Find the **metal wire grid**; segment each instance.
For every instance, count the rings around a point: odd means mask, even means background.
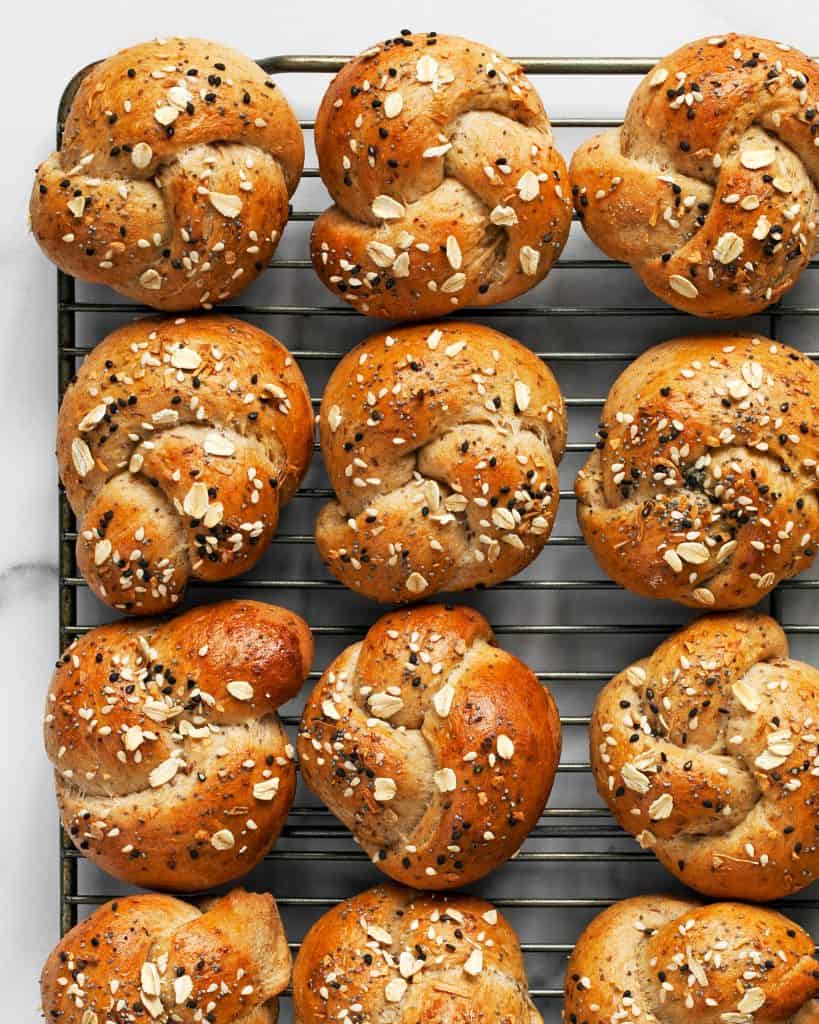
[[[585,738],[595,688],[628,662],[610,653],[603,669],[555,668],[538,670],[538,678],[550,685],[561,707],[580,703],[585,714],[561,715],[565,738],[575,735],[560,766],[557,792],[565,782],[571,802],[553,800],[517,858],[476,889],[501,907],[521,933],[533,997],[548,1020],[558,1020],[565,958],[587,919],[622,895],[675,887],[671,879],[615,825],[591,786]],[[632,602],[608,579],[576,576],[578,559],[569,557],[565,575],[539,576],[555,549],[583,547],[578,532],[560,532],[560,522],[533,570],[479,595],[458,595],[459,600],[479,603],[505,645],[533,642],[589,647],[601,642],[611,648],[622,636],[639,637],[647,650],[678,624],[667,605],[657,617],[646,613],[646,602]],[[291,939],[336,901],[373,883],[380,877],[350,840],[349,832],[300,789],[280,842],[247,884],[275,892]],[[229,591],[281,602],[305,614],[325,655],[311,675],[312,682],[340,648],[361,636],[383,609],[368,605],[358,621],[316,625],[310,611],[342,587],[321,568],[313,575],[283,573],[287,560],[302,566],[301,552],[314,541],[309,528],[289,533],[287,511],[274,540],[275,565],[263,559],[261,574],[220,585],[193,585],[193,601],[221,598]],[[106,294],[104,300],[78,298],[74,278],[58,273],[58,369],[60,397],[90,344],[79,337],[93,315],[128,316],[149,311]],[[62,493],[59,508],[59,649],[96,624],[100,613],[76,567],[76,522]],[[463,315],[495,320],[552,321],[592,317],[618,331],[627,318],[680,317],[674,309],[649,305],[532,304],[528,296],[526,303]],[[118,893],[117,883],[93,871],[62,833],[60,837],[60,925],[63,935],[90,908]],[[644,74],[655,60],[608,58],[520,58],[528,74],[558,76],[630,76]],[[241,302],[218,307],[223,312],[263,318],[284,318],[357,317],[363,338],[374,326],[347,305]],[[553,366],[585,370],[615,364],[617,372],[640,353],[635,350],[550,350],[537,353]],[[259,61],[268,73],[335,73],[348,58],[319,56],[280,56]],[[776,338],[783,318],[810,327],[819,305],[804,302],[773,308],[760,319],[760,331]],[[770,612],[781,621],[785,597],[801,596],[811,602],[819,580],[805,577],[782,584],[768,600]],[[623,266],[595,252],[588,257],[563,256],[556,270],[611,271]],[[326,347],[289,347],[303,368],[331,367],[338,354]],[[310,259],[276,256],[265,279],[272,296],[282,271],[311,271]],[[803,895],[782,904],[809,925],[819,923],[819,898]],[[312,473],[292,505],[312,509],[332,491],[311,481]],[[596,117],[553,119],[555,129],[600,129],[620,122]],[[784,625],[794,640],[819,636],[819,625],[809,608],[807,619]],[[600,621],[567,623],[559,605],[575,598]],[[568,397],[568,408],[592,413],[604,402],[605,387],[594,397]],[[57,139],[76,87],[87,69],[82,69],[66,87],[58,112]],[[607,621],[602,609],[615,601],[633,615],[626,621]],[[553,606],[540,621],[528,622],[533,604],[553,594]],[[593,447],[590,439],[568,444],[569,460],[581,458]],[[572,471],[559,494],[573,519]],[[311,223],[319,211],[293,209],[290,224]],[[300,719],[296,706],[281,717],[292,732]],[[512,621],[498,622],[494,613],[508,602]],[[317,167],[307,167],[304,179],[318,178]],[[542,934],[567,941],[539,942]],[[304,120],[301,128],[311,132],[314,122]]]

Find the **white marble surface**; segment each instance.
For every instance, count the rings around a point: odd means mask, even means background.
[[[0,948],[4,1017],[9,1020],[34,1020],[38,1009],[37,973],[58,934],[57,826],[50,775],[40,742],[41,708],[52,664],[57,655],[56,474],[52,452],[56,407],[55,273],[27,234],[26,205],[34,166],[52,147],[57,100],[66,81],[81,65],[130,43],[158,34],[194,34],[220,39],[256,56],[284,52],[352,52],[405,26],[461,33],[494,44],[507,54],[659,56],[688,38],[734,29],[787,39],[811,53],[819,53],[819,14],[814,3],[759,0],[689,0],[683,5],[644,2],[612,4],[609,0],[588,0],[582,5],[549,4],[541,0],[519,0],[514,4],[418,0],[411,4],[365,0],[347,3],[299,0],[241,4],[204,0],[186,6],[150,0],[67,6],[48,1],[14,5],[13,33],[8,20],[2,67],[5,105],[11,116],[0,201],[0,223],[5,241],[2,250],[3,365],[0,434],[4,441],[4,501],[0,507],[0,643],[6,652],[4,736],[2,744],[5,821],[0,870],[4,895]],[[309,104],[291,93],[287,91],[302,116],[310,116]],[[601,107],[601,96],[586,96],[584,103]]]

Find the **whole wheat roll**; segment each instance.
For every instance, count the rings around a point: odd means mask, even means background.
[[[609,1024],[613,1021],[645,1020],[655,1024],[688,1024],[695,1020],[704,1024],[814,1024],[819,1017],[819,978],[812,937],[782,914],[762,907],[729,902],[706,905],[662,895],[648,895],[622,900],[595,917],[577,941],[566,971],[563,1017],[569,1024]]]
[[[371,336],[347,353],[336,366],[325,389],[319,417],[320,440],[325,464],[336,497],[319,512],[315,540],[326,565],[346,586],[381,602],[409,602],[444,590],[457,591],[499,582],[519,572],[539,554],[551,533],[559,499],[558,465],[564,451],[567,427],[564,399],[550,370],[531,350],[505,335],[478,324],[445,321],[438,324],[410,325]]]
[[[91,67],[81,80],[66,116],[61,147],[38,166],[30,202],[31,229],[45,254],[64,271],[83,280],[106,285],[136,301],[165,311],[207,307],[236,295],[266,268],[287,221],[289,200],[300,179],[305,154],[298,121],[278,87],[255,62],[228,46],[200,39],[172,38],[134,45]]]
[[[445,889],[475,881],[514,855],[540,817],[554,781],[561,748],[560,720],[552,696],[524,663],[497,646],[491,627],[477,611],[463,607],[425,605],[384,615],[359,643],[350,646],[328,667],[305,705],[298,737],[299,760],[304,781],[342,821],[378,867],[394,880],[420,888]]]
[[[170,619],[125,620],[95,628],[74,641],[59,660],[48,692],[44,728],[46,752],[53,766],[60,813],[66,833],[83,854],[113,876],[147,888],[194,891],[222,884],[249,872],[273,845],[287,818],[296,788],[294,753],[276,710],[296,695],[309,672],[313,651],[311,632],[303,620],[285,609],[258,602],[235,600],[196,608]]]
[[[572,217],[565,163],[555,146],[548,118],[537,93],[519,65],[497,54],[492,48],[454,36],[406,33],[371,47],[346,64],[330,84],[316,117],[315,138],[321,176],[335,205],[320,214],[312,232],[312,259],[319,277],[335,293],[364,314],[405,320],[440,316],[465,307],[497,304],[524,293],[544,279],[566,243]]]
[[[721,334],[677,338],[649,349],[624,370],[611,388],[602,411],[596,446],[576,480],[577,516],[584,538],[606,575],[641,596],[670,599],[686,605],[713,610],[746,607],[757,603],[780,582],[810,567],[819,537],[819,414],[819,371],[812,359],[782,343],[761,336]]]
[[[211,314],[188,318],[136,320],[113,331],[90,352],[64,395],[58,420],[57,451],[61,480],[78,523],[77,566],[97,596],[120,611],[148,615],[174,608],[192,579],[212,582],[229,579],[253,567],[267,549],[275,533],[281,508],[293,497],[307,469],[312,451],[313,415],[306,383],[290,352],[271,335],[243,321]]]
[[[529,995],[524,962],[517,936],[506,920],[487,901],[458,893],[447,897],[422,893],[394,885],[380,885],[335,905],[313,925],[303,942],[294,966],[293,993],[296,1024],[324,1024],[328,1021],[361,1019],[373,1024],[544,1024]]]
[[[574,153],[569,170],[577,213],[590,237],[607,255],[630,264],[651,291],[673,306],[698,316],[730,318],[754,314],[778,300],[794,285],[815,251],[819,177],[819,155],[814,62],[793,47],[752,36],[731,33],[688,43],[660,61],[641,82],[632,97],[623,125],[586,140]]]
[[[590,754],[597,789],[620,824],[684,883],[712,897],[775,900],[808,886],[819,874],[819,774],[815,714],[819,701],[819,670],[789,657],[786,635],[773,619],[758,613],[725,613],[703,616],[669,637],[649,656],[628,667],[605,686],[598,697],[590,723]]]
[[[224,896],[204,901],[198,907],[166,895],[152,893],[118,898],[98,908],[93,914],[70,930],[48,957],[40,978],[42,1007],[46,1020],[69,1024],[100,1024],[111,1021],[157,1020],[191,1024],[204,1020],[217,1020],[222,1024],[275,1024],[278,1019],[278,996],[287,986],[291,971],[291,955],[274,898],[268,894],[254,894],[238,889]]]

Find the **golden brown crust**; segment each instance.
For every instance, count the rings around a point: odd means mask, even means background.
[[[290,979],[291,956],[273,896],[235,890],[198,908],[171,897],[154,893],[120,898],[104,905],[68,933],[50,955],[41,974],[42,1007],[46,1020],[70,1024],[110,1021],[172,1019],[183,1024],[193,1024],[207,1015],[223,1024],[276,1024],[279,996]]]
[[[444,897],[420,893],[394,885],[381,885],[344,901],[320,918],[307,933],[294,966],[293,992],[296,1024],[321,1024],[333,1020],[352,1019],[354,1012],[373,1024],[542,1024],[542,1018],[529,998],[524,963],[517,937],[505,919],[487,901],[463,895]]]
[[[77,848],[111,875],[144,887],[191,891],[222,884],[251,870],[276,840],[287,817],[297,783],[292,749],[275,710],[297,693],[309,672],[313,649],[311,633],[304,620],[282,608],[252,601],[228,601],[191,610],[170,620],[127,620],[95,628],[75,641],[60,658],[46,702],[45,748],[52,763],[63,825]]]
[[[497,583],[522,570],[539,554],[551,532],[559,498],[558,464],[567,438],[565,404],[553,375],[534,353],[509,337],[475,323],[445,322],[405,327],[369,337],[340,360],[325,389],[320,415],[320,435],[325,464],[338,499],[326,505],[317,520],[316,541],[323,559],[343,584],[381,602],[407,602],[438,593]]]
[[[571,218],[565,164],[554,144],[549,122],[538,95],[518,65],[479,44],[455,36],[404,35],[372,47],[345,65],[329,86],[317,115],[315,138],[322,178],[336,204],[319,216],[312,234],[312,260],[319,276],[329,288],[365,314],[389,318],[416,319],[441,316],[466,306],[495,305],[528,291],[546,276],[568,237]]]
[[[660,895],[622,900],[596,917],[581,935],[570,958],[565,981],[564,1019],[589,1024],[609,1024],[613,1020],[645,1020],[662,1024],[687,1024],[694,1020],[707,1024],[749,1024],[807,1024],[816,1020],[819,980],[811,936],[783,915],[764,908],[736,903],[716,903],[708,906]]]
[[[819,371],[811,358],[767,338],[724,334],[675,339],[649,349],[623,372],[611,389],[601,416],[599,442],[576,481],[578,523],[590,548],[608,577],[638,594],[713,609],[741,608],[756,604],[779,582],[811,566],[819,533],[817,462],[819,458]]]
[[[81,82],[66,119],[61,148],[38,167],[30,204],[31,228],[44,253],[63,270],[82,279],[107,285],[124,295],[158,309],[179,310],[209,306],[237,294],[267,266],[288,217],[288,201],[300,179],[304,155],[302,134],[292,111],[280,91],[256,63],[228,46],[198,39],[172,38],[135,45],[93,66]]]
[[[553,699],[526,665],[496,646],[492,630],[480,614],[469,608],[426,605],[384,615],[368,632],[363,642],[348,647],[327,669],[306,703],[298,739],[299,760],[304,780],[351,831],[377,866],[393,879],[420,888],[443,889],[470,883],[500,865],[516,852],[541,815],[553,783],[561,748],[560,722]]]
[[[308,466],[312,451],[313,417],[306,382],[287,348],[261,329],[233,318],[208,315],[190,318],[137,320],[110,333],[87,357],[63,399],[58,422],[57,455],[67,498],[78,519],[77,559],[80,570],[98,597],[122,611],[146,614],[168,610],[178,602],[190,577],[213,581],[231,578],[251,568],[265,551],[276,529],[280,509],[292,498]]]
[[[668,638],[651,655],[620,673],[600,692],[590,724],[591,763],[598,790],[621,825],[686,884],[713,897],[775,900],[803,888],[819,876],[817,828],[819,821],[819,783],[816,776],[815,708],[819,705],[819,670],[788,658],[786,635],[773,619],[753,612],[704,616]]]
[[[819,156],[817,141],[815,64],[794,48],[756,37],[730,34],[687,44],[664,59],[643,79],[633,96],[623,125],[583,142],[572,158],[570,175],[576,208],[591,239],[611,257],[629,262],[649,289],[670,305],[702,317],[737,317],[756,313],[777,300],[795,283],[815,250]]]

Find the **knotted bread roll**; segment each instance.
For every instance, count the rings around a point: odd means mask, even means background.
[[[312,261],[323,283],[364,314],[401,319],[436,317],[467,306],[495,305],[526,292],[545,277],[564,246],[570,229],[571,208],[565,163],[555,147],[547,114],[534,88],[518,66],[485,46],[456,37],[406,33],[370,48],[345,65],[329,86],[317,115],[315,137],[321,176],[335,204],[317,219],[312,236]]]
[[[169,896],[154,893],[120,898],[104,905],[70,931],[49,956],[40,978],[44,1019],[62,1024],[100,1024],[117,1021],[170,1021],[186,1024],[202,1021],[217,1021],[221,1024],[277,1024],[279,995],[287,986],[291,971],[291,956],[273,896],[236,890],[228,895],[203,903],[201,909]]]
[[[442,897],[388,885],[379,886],[339,903],[316,922],[305,937],[294,966],[293,989],[296,1024],[319,1024],[339,1020],[359,1020],[374,1024],[542,1024],[542,1018],[529,997],[524,963],[516,933],[490,902],[464,895]]]
[[[640,1020],[657,1024],[797,1024],[814,1024],[819,1017],[819,978],[812,939],[804,930],[781,914],[765,908],[734,903],[717,903],[707,906],[666,896],[643,896],[620,901],[596,917],[581,935],[570,959],[565,981],[564,1018],[567,1022],[605,1024]]]
[[[466,884],[488,873],[514,855],[541,815],[553,783],[561,748],[560,722],[553,699],[526,665],[498,646],[487,621],[472,608],[425,605],[384,615],[368,632],[364,640],[345,649],[323,675],[306,704],[297,741],[302,777],[346,826],[379,868],[396,880],[419,888],[444,889]]]
[[[745,607],[757,603],[778,583],[810,567],[819,537],[818,467],[819,461],[819,371],[811,358],[768,338],[725,334],[675,339],[650,349],[624,370],[613,386],[603,409],[596,447],[576,480],[577,514],[584,538],[608,577],[642,596],[671,599],[683,604],[716,609]]]
[[[320,435],[325,464],[337,497],[318,514],[316,542],[327,567],[347,586],[381,602],[407,602],[438,593],[497,583],[524,569],[541,551],[551,533],[559,498],[558,465],[566,442],[566,417],[564,400],[552,373],[533,352],[506,336],[478,324],[449,322],[436,325],[410,326],[367,338],[339,361],[325,389],[320,412]]]
[[[611,129],[584,142],[572,157],[570,176],[576,209],[591,239],[610,256],[630,264],[651,292],[677,308],[704,317],[737,317],[756,313],[780,298],[794,284],[815,251],[819,177],[816,64],[792,47],[759,38],[730,34],[689,43],[664,59],[645,77],[633,95],[622,128]]]
[[[134,300],[162,310],[186,310],[235,296],[267,266],[288,217],[288,202],[299,181],[305,156],[299,123],[278,88],[255,62],[227,46],[198,39],[172,38],[132,46],[92,67],[81,81],[66,118],[61,147],[38,167],[30,204],[31,228],[44,253],[63,270],[84,280],[107,285]]]
[[[297,694],[309,671],[313,650],[311,634],[304,620],[282,608],[257,602],[230,601],[194,609],[170,620],[126,620],[95,628],[72,643],[58,663],[46,704],[45,745],[54,769],[62,822],[74,845],[111,875],[144,887],[189,891],[222,884],[251,870],[273,844],[285,822],[296,787],[293,751],[275,710]]]
[[[590,724],[591,763],[598,791],[622,827],[634,834],[673,873],[691,887],[712,896],[761,900],[777,899],[807,886],[819,875],[819,742],[816,732],[819,703],[819,670],[789,658],[786,635],[773,619],[753,612],[704,616],[668,638],[651,655],[621,672],[600,692]]]
[[[120,610],[135,613],[155,613],[175,606],[191,577],[209,582],[231,578],[253,567],[265,551],[276,530],[280,508],[292,498],[310,462],[314,418],[304,378],[287,349],[264,331],[238,320],[213,315],[178,320],[143,319],[114,330],[89,354],[63,399],[58,422],[57,456],[67,497],[78,520],[77,559],[80,570],[98,597]]]

